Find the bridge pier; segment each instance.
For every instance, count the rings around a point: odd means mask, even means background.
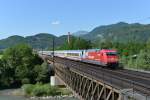
[[[54,76],[50,76],[50,82],[51,86],[63,86],[64,84],[58,77]]]

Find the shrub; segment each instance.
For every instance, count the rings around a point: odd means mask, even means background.
[[[58,87],[53,86],[53,87],[50,88],[47,93],[49,93],[47,94],[53,96],[60,95],[61,95],[61,93]]]
[[[33,92],[33,95],[36,96],[42,96],[47,95],[47,91],[45,90],[46,89],[41,86],[35,86],[35,87],[32,92]]]
[[[28,84],[26,84],[22,86],[23,92],[24,90],[25,95],[30,96],[28,95],[32,95],[32,90],[33,92],[34,85]]]
[[[27,96],[48,96],[46,95],[50,96],[54,96],[62,94],[61,93],[59,88],[54,86],[50,86],[49,84],[42,85],[44,84],[38,83],[34,85],[29,84],[23,85],[22,90],[23,88],[23,90]]]

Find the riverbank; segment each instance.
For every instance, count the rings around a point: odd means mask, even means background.
[[[68,95],[58,96],[47,96],[37,97],[31,96],[33,97],[29,97],[23,96],[25,95],[20,95],[20,92],[22,94],[21,91],[22,93],[21,89],[9,89],[5,90],[1,90],[0,93],[0,100],[79,100],[72,95]]]
[[[18,89],[20,88],[16,89],[10,89],[0,90],[0,96],[3,96],[1,95],[6,96],[23,96],[23,94],[22,89]]]
[[[23,90],[21,89],[23,88],[18,88],[20,89],[11,89],[1,90],[0,93],[0,100],[79,100],[75,98],[72,94],[66,95],[64,94],[55,96],[39,96],[41,97],[33,96],[27,96],[25,95]],[[68,89],[64,88],[60,88],[62,92],[63,90],[65,94],[67,91],[68,94]]]

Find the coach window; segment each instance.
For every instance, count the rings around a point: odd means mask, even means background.
[[[83,52],[82,50],[82,54],[83,56]]]

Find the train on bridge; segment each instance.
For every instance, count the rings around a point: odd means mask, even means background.
[[[53,52],[54,53],[54,57],[55,56],[63,58],[67,58],[68,59],[80,61],[93,64],[100,65],[104,67],[113,68],[114,68],[118,67],[119,59],[118,55],[116,50],[104,49],[91,49],[87,50],[66,50],[50,51],[41,51],[38,53],[50,56],[53,56]]]

